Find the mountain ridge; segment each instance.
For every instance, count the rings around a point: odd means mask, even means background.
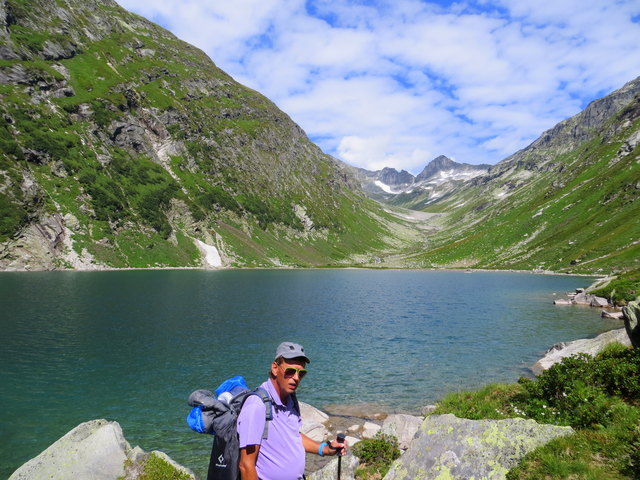
[[[490,165],[483,164],[475,165],[464,163],[459,163],[441,154],[426,164],[421,172],[414,176],[405,170],[398,172],[395,168],[388,167],[375,171],[351,167],[364,192],[371,198],[386,204],[417,210],[421,209],[457,188],[462,183],[490,171]]]
[[[386,249],[401,223],[363,195],[351,177],[307,138],[303,130],[264,96],[234,81],[200,50],[184,42],[162,28],[108,1],[61,0],[53,5],[41,0],[6,0],[0,10],[0,88],[3,125],[0,132],[3,153],[0,160],[0,269],[113,268],[167,266],[207,266],[198,241],[220,252],[221,266],[304,266],[351,263],[355,256]]]

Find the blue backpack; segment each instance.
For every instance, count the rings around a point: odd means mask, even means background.
[[[215,435],[214,421],[219,417],[224,415],[231,410],[236,410],[236,417],[242,407],[247,396],[254,394],[260,396],[267,408],[266,418],[268,422],[272,419],[271,410],[271,400],[267,393],[261,388],[250,390],[242,376],[235,376],[226,380],[213,392],[206,390],[196,390],[189,395],[188,403],[192,408],[186,419],[187,423],[191,429],[199,433]]]

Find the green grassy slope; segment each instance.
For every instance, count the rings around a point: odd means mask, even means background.
[[[630,151],[628,142],[640,129],[640,102],[637,96],[625,108],[611,117],[587,138],[563,149],[555,148],[528,158],[526,152],[514,161],[498,164],[486,178],[468,184],[465,188],[425,209],[430,212],[444,212],[441,231],[430,238],[429,249],[409,257],[406,263],[413,266],[546,270],[581,273],[607,272],[637,267],[640,261],[640,150],[637,146]]]
[[[8,53],[0,63],[0,111],[3,120],[0,130],[0,243],[0,264],[8,265],[22,255],[18,246],[54,217],[61,226],[55,235],[71,237],[74,253],[111,267],[198,266],[202,260],[193,239],[216,245],[230,266],[314,265],[350,263],[351,256],[385,249],[393,235],[392,220],[377,204],[365,198],[331,158],[323,154],[290,119],[268,99],[234,81],[201,52],[156,25],[121,9],[115,2],[60,0],[54,4],[40,0],[7,0],[6,27],[0,45]],[[69,267],[70,248],[61,242],[47,244],[54,260],[42,260],[41,268]]]

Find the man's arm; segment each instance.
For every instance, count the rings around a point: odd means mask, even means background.
[[[256,464],[260,447],[259,445],[249,445],[240,449],[239,467],[241,480],[258,480],[258,477],[256,468]]]
[[[323,455],[335,455],[339,452],[346,453],[346,444],[339,444],[336,440],[332,440],[329,444],[325,444],[322,451]],[[319,454],[319,450],[321,443],[313,440],[304,434],[300,433],[302,440],[303,447],[306,452],[311,453]],[[331,445],[332,449],[329,445]]]

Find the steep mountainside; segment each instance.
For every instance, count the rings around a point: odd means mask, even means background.
[[[400,172],[389,167],[376,171],[370,171],[360,168],[354,168],[354,174],[363,189],[368,196],[383,203],[418,210],[457,189],[464,183],[469,180],[485,173],[490,169],[489,165],[479,165],[461,164],[454,161],[445,156],[439,156],[427,164],[421,173],[415,176],[404,170]]]
[[[244,266],[349,264],[358,255],[385,249],[402,226],[361,193],[355,181],[330,157],[322,153],[290,119],[265,97],[239,84],[215,66],[205,54],[152,23],[121,8],[113,0],[7,0],[0,3],[0,147],[0,269],[24,269],[226,265]]]
[[[428,249],[407,260],[407,265],[485,268],[537,269],[570,272],[607,272],[618,269],[637,268],[640,261],[640,97],[640,77],[606,97],[591,103],[584,111],[554,127],[529,146],[494,166],[487,174],[471,180],[468,184],[426,208],[426,212],[448,212],[441,216],[441,231],[427,239]]]

